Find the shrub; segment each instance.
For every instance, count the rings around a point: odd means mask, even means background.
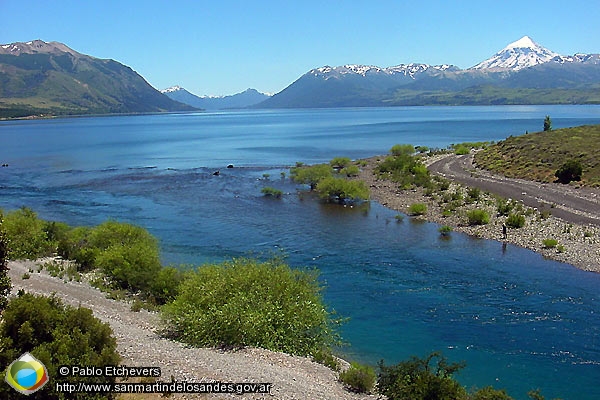
[[[277,259],[265,262],[248,259],[235,259],[229,262],[202,266],[184,280],[174,301],[164,306],[162,316],[168,334],[177,340],[197,346],[217,346],[234,347],[253,346],[300,355],[311,355],[338,342],[338,336],[335,327],[341,321],[334,319],[323,303],[317,272],[292,269]]]
[[[415,152],[416,151],[414,146],[409,144],[396,144],[390,149],[390,153],[394,156],[412,156]]]
[[[368,393],[373,390],[376,380],[376,375],[374,369],[367,365],[363,365],[353,362],[348,369],[340,373],[339,380],[348,386],[353,391],[359,393]]]
[[[134,291],[142,291],[147,293],[161,268],[159,253],[158,241],[146,229],[126,223],[121,223],[114,221],[108,221],[94,228],[81,227],[73,228],[59,244],[58,251],[63,257],[72,259],[79,263],[83,269],[99,268],[111,281],[118,288]]]
[[[313,353],[312,356],[313,361],[326,366],[334,371],[340,371],[340,364],[338,358],[334,356],[329,348],[323,348],[325,349],[320,349]]]
[[[427,400],[431,399],[442,400],[451,400],[464,399],[467,391],[451,376],[464,367],[464,363],[455,363],[449,364],[445,358],[436,352],[423,359],[414,356],[409,360],[393,366],[385,366],[382,360],[379,364],[380,370],[378,384],[379,392],[391,400],[409,399],[414,400]],[[438,359],[436,366],[430,365],[434,358]]]
[[[558,241],[555,239],[548,238],[543,240],[542,239],[542,243],[545,249],[546,247],[547,249],[556,247],[558,245]]]
[[[341,203],[348,201],[353,201],[368,200],[369,196],[369,191],[364,182],[360,181],[351,181],[341,178],[328,177],[321,180],[317,185],[316,190],[319,194],[320,197],[328,201],[333,201]]]
[[[280,190],[270,187],[263,187],[261,191],[265,196],[269,196],[277,198],[281,198],[283,194],[284,193]]]
[[[56,243],[49,242],[46,230],[46,222],[38,218],[36,213],[28,208],[24,207],[9,213],[5,216],[3,225],[10,242],[10,257],[13,259],[20,259],[24,258],[33,259],[52,254],[56,247]]]
[[[475,202],[479,200],[480,198],[481,192],[479,188],[473,187],[474,188],[469,188],[467,192],[467,195],[470,202]]]
[[[420,186],[426,186],[430,184],[431,180],[429,172],[423,163],[413,156],[415,150],[412,145],[394,145],[391,150],[392,155],[388,157],[383,161],[379,163],[374,171],[381,176],[388,178],[396,182],[403,188],[408,188],[413,185]]]
[[[484,210],[480,209],[475,209],[467,212],[468,224],[471,225],[484,225],[490,222],[490,217],[488,213]]]
[[[477,390],[468,397],[469,400],[515,400],[507,394],[505,390],[501,389],[502,390],[495,389],[490,386]]]
[[[108,324],[103,323],[93,316],[91,310],[84,308],[75,308],[63,305],[61,301],[54,297],[35,296],[30,294],[23,294],[10,301],[3,314],[3,319],[0,325],[0,365],[7,366],[25,352],[29,352],[46,366],[52,381],[37,392],[31,397],[41,399],[65,399],[64,394],[55,391],[56,385],[65,383],[74,384],[84,381],[89,382],[89,378],[74,376],[63,377],[57,372],[60,365],[81,365],[99,367],[110,365],[118,365],[120,358],[116,350],[116,341]],[[0,398],[15,398],[15,392],[7,385],[0,385]],[[94,383],[115,383],[115,377],[94,377]],[[78,393],[76,399],[100,399],[97,393],[92,394]]]
[[[448,236],[453,230],[453,228],[452,227],[447,225],[442,225],[438,230],[442,236]]]
[[[7,264],[8,256],[8,239],[3,227],[3,216],[0,211],[0,315],[8,303],[7,299],[11,289],[11,281],[8,275],[8,268]]]
[[[408,214],[413,216],[417,216],[426,214],[427,210],[427,205],[423,203],[414,203],[410,205],[408,210]]]
[[[349,165],[340,170],[340,174],[345,175],[348,177],[352,177],[357,176],[359,175],[360,171],[359,167],[355,165]]]
[[[509,214],[506,220],[506,224],[508,227],[515,228],[522,228],[525,224],[525,216],[521,214]]]
[[[455,154],[458,155],[465,155],[470,153],[470,149],[467,147],[463,145],[457,145],[454,149]]]
[[[179,268],[168,266],[160,269],[150,284],[149,295],[155,304],[165,304],[173,300],[179,294],[179,286],[184,279],[185,275]]]
[[[568,184],[572,181],[580,181],[582,176],[583,170],[581,163],[577,160],[569,160],[560,167],[555,173],[555,175],[560,183]]]
[[[89,237],[89,245],[98,250],[95,260],[95,265],[105,274],[120,288],[132,291],[144,291],[148,290],[153,280],[161,268],[159,253],[158,242],[147,230],[133,225],[112,221],[108,221],[98,226],[91,231]]]
[[[496,200],[497,212],[499,216],[506,216],[511,212],[514,207],[514,202],[506,200],[506,199],[498,197]]]
[[[351,162],[350,158],[346,157],[336,157],[330,161],[330,166],[335,169],[340,170],[347,167],[351,164]]]

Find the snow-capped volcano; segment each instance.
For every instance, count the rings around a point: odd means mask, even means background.
[[[491,57],[470,68],[476,70],[486,69],[501,70],[511,70],[516,71],[547,62],[560,55],[541,46],[533,41],[530,37],[525,36],[520,39],[508,45],[503,49],[495,54]]]

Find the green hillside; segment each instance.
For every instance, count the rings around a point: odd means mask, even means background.
[[[0,52],[0,118],[8,118],[44,114],[48,115],[130,113],[192,110],[193,108],[172,100],[155,89],[132,69],[113,60],[96,58],[78,53],[59,43],[47,43],[40,41],[13,44],[12,53],[7,50]]]
[[[555,173],[562,165],[568,161],[574,160],[579,162],[583,168],[581,184],[600,188],[600,125],[589,125],[528,134],[516,137],[510,137],[477,153],[475,157],[475,162],[479,167],[503,174],[508,177],[522,178],[544,182],[552,182],[556,180]]]

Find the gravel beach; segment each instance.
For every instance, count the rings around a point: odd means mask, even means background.
[[[421,218],[443,225],[451,226],[454,231],[463,232],[476,237],[506,242],[535,251],[546,257],[573,265],[578,268],[589,271],[600,272],[600,225],[582,222],[600,220],[600,191],[587,189],[578,190],[566,185],[551,184],[547,185],[496,176],[468,165],[468,174],[470,187],[479,187],[482,191],[481,200],[462,207],[451,215],[443,216],[444,206],[438,197],[427,196],[423,188],[400,190],[396,184],[388,180],[378,179],[373,172],[379,160],[383,160],[386,156],[378,156],[367,159],[357,179],[364,181],[371,191],[371,199],[376,201],[389,208],[407,214],[409,206],[414,203],[426,203],[428,208],[425,215],[412,218]],[[557,192],[566,198],[560,203],[545,202],[551,215],[543,218],[537,208],[531,209],[531,215],[527,216],[525,226],[521,228],[509,228],[506,239],[503,238],[502,224],[506,222],[506,216],[497,216],[494,198],[483,191],[492,190],[501,195],[505,194],[500,188],[510,185],[517,187],[524,184],[531,184],[538,187],[536,195],[532,195],[534,188],[528,189],[529,195],[522,189],[512,198],[526,203],[527,197],[539,202],[545,192]],[[465,214],[467,210],[475,208],[485,209],[491,217],[489,224],[472,226],[468,225]],[[438,163],[438,169],[444,171],[443,160],[449,164],[458,157],[451,155],[442,155],[423,159],[424,163],[430,167],[432,163]],[[446,193],[459,191],[466,194],[466,186],[457,183],[452,175],[446,175],[452,182]],[[541,243],[546,239],[555,239],[558,243],[557,247],[547,248]],[[571,208],[569,199],[580,200],[585,199],[580,209]],[[565,219],[554,216],[557,209],[564,210],[561,214]]]

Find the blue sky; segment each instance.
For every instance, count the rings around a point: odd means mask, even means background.
[[[317,1],[217,0],[213,1],[61,0],[52,1],[0,0],[0,44],[37,39],[63,42],[75,50],[97,57],[114,59],[133,68],[159,90],[177,84],[196,94],[233,94],[250,87],[267,92],[278,92],[309,70],[323,65],[364,64],[386,67],[402,63],[419,62],[434,64],[450,63],[465,68],[475,65],[513,41],[527,34],[539,44],[561,54],[600,53],[600,2],[587,0],[545,1],[509,0],[421,1],[343,1],[327,0]]]

